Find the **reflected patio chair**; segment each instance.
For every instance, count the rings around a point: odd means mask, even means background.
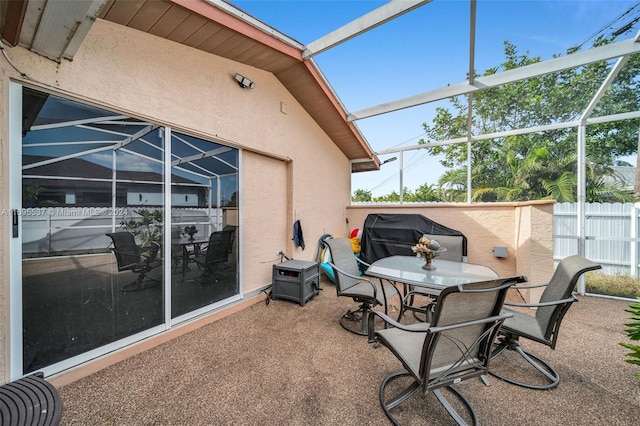
[[[203,268],[205,275],[201,277],[201,281],[208,276],[214,276],[220,269],[220,268],[225,266],[229,259],[230,250],[229,247],[232,243],[232,238],[233,230],[215,231],[210,235],[206,250],[203,255],[197,256],[194,260],[199,267]]]
[[[505,309],[512,317],[505,321],[492,355],[493,359],[505,351],[514,351],[518,354],[528,363],[523,366],[534,367],[528,369],[542,380],[530,380],[536,383],[526,383],[506,375],[512,375],[516,369],[513,364],[504,362],[497,363],[502,368],[496,369],[496,363],[490,374],[507,382],[532,389],[550,389],[559,385],[560,377],[553,367],[540,358],[522,349],[519,341],[521,337],[537,342],[555,349],[562,320],[573,302],[578,301],[572,294],[580,276],[586,272],[601,269],[601,266],[583,257],[577,255],[564,258],[558,265],[549,283],[545,284],[525,286],[514,286],[513,289],[521,289],[546,287],[538,303],[516,303],[506,302],[505,306],[533,307],[537,308],[535,314]],[[525,377],[531,377],[530,374],[525,373]]]
[[[228,250],[229,254],[231,254],[233,250],[233,245],[235,238],[235,234],[238,227],[234,225],[225,225],[223,229],[223,231],[230,231],[228,235],[229,235],[229,246]]]
[[[131,271],[137,275],[136,280],[129,284],[121,287],[121,291],[131,291],[142,290],[153,286],[144,286],[144,281],[147,280],[154,282],[154,286],[158,285],[160,280],[148,277],[147,274],[153,269],[161,265],[161,261],[155,260],[155,256],[143,256],[143,249],[136,244],[134,235],[130,232],[123,231],[105,234],[111,238],[113,245],[112,249],[117,261],[118,272],[125,271]]]
[[[368,334],[369,342],[386,346],[403,365],[405,369],[390,374],[382,381],[379,391],[380,402],[385,413],[394,425],[400,424],[396,418],[403,410],[393,410],[415,394],[425,397],[432,392],[448,413],[459,424],[465,424],[470,419],[471,424],[478,424],[478,417],[470,403],[453,385],[475,377],[484,376],[488,370],[492,345],[501,325],[511,314],[501,312],[507,290],[513,284],[525,281],[525,277],[512,277],[448,287],[440,293],[430,323],[401,324],[380,312],[375,311],[370,314]],[[380,317],[388,327],[374,331],[374,316]],[[457,402],[453,406],[447,396],[455,398]],[[464,412],[457,411],[455,406],[459,406]],[[430,423],[426,417],[421,423]]]
[[[390,297],[400,294],[397,288],[390,283],[384,282],[384,286],[365,277],[361,276],[358,264],[359,260],[355,257],[350,240],[346,238],[326,238],[325,242],[329,247],[331,258],[329,264],[334,272],[337,295],[351,298],[360,305],[357,309],[349,310],[341,317],[340,322],[343,328],[355,334],[366,335],[367,331],[368,314],[374,306],[383,306],[386,314],[388,310],[388,301]]]

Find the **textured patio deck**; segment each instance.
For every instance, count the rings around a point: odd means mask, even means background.
[[[261,303],[183,335],[60,388],[64,406],[62,423],[69,425],[196,425],[246,424],[265,425],[389,425],[378,401],[378,387],[385,374],[401,367],[387,349],[371,347],[365,338],[348,333],[339,326],[338,317],[352,302],[345,298],[337,298],[333,286],[323,281],[323,292],[303,307],[289,301],[275,300],[268,305]],[[625,352],[617,343],[627,340],[624,329],[629,302],[596,298],[582,297],[567,314],[556,351],[526,342],[532,352],[551,362],[561,375],[561,385],[550,391],[527,390],[491,378],[491,387],[485,387],[479,379],[464,382],[458,387],[474,405],[483,424],[492,425],[512,424],[531,425],[550,424],[635,425],[640,407],[640,380],[633,375],[637,369],[623,361]],[[454,424],[441,407],[431,399],[425,404],[413,401],[399,418],[405,424]]]

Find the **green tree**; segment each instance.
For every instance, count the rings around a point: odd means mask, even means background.
[[[442,200],[442,196],[440,188],[433,184],[429,185],[425,183],[425,184],[420,185],[414,194],[413,193],[411,201],[418,202],[429,202],[440,201]]]
[[[374,197],[372,201],[379,202],[398,202],[400,201],[400,197],[398,193],[396,191],[392,191],[392,192],[383,196]],[[403,194],[403,198],[407,192],[407,188],[404,188]]]
[[[514,201],[549,198],[565,201],[575,201],[577,168],[576,161],[577,132],[575,128],[559,129],[473,142],[471,151],[472,173],[472,199],[478,201]],[[473,99],[472,134],[483,134],[537,126],[574,120],[581,115],[611,69],[611,63],[603,61],[581,67],[488,89],[475,93]],[[612,173],[610,167],[615,157],[637,152],[639,119],[591,125],[587,127],[588,176],[591,201],[629,200],[629,192],[602,177]],[[640,109],[640,55],[633,55],[598,104],[592,115],[596,117]],[[450,170],[438,180],[443,200],[460,201],[466,198],[467,175],[466,170],[467,144],[456,144],[428,148],[433,155],[444,155],[441,163]],[[463,137],[467,135],[467,97],[451,97],[451,109],[438,108],[432,124],[423,124],[428,140],[439,141]],[[540,58],[519,54],[516,47],[505,41],[505,62],[484,72],[485,76],[539,62]],[[598,38],[593,46],[608,44],[612,39]],[[573,48],[566,53],[571,54],[579,49]]]
[[[352,197],[352,202],[368,202],[372,201],[372,195],[371,191],[360,189],[356,189],[353,194]]]

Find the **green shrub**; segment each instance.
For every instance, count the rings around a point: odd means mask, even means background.
[[[640,280],[629,276],[620,274],[613,276],[604,275],[599,273],[587,273],[585,280],[586,293],[600,294],[634,299],[640,297]]]
[[[630,309],[626,309],[625,312],[631,313],[631,322],[624,325],[628,328],[626,328],[625,331],[630,339],[636,341],[640,341],[640,303],[635,303],[630,306]],[[622,342],[620,345],[632,351],[626,355],[627,358],[625,362],[636,365],[640,365],[640,345]],[[634,376],[640,378],[640,372],[636,372]]]

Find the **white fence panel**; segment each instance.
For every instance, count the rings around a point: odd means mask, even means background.
[[[585,256],[603,266],[603,273],[610,275],[620,274],[638,276],[638,228],[637,224],[638,216],[638,206],[631,203],[585,203]],[[554,206],[554,259],[559,260],[565,257],[578,253],[577,203],[559,203]]]
[[[131,213],[136,209],[124,207],[118,209],[114,212],[111,208],[95,207],[56,207],[54,208],[41,208],[23,209],[22,213],[23,247],[23,256],[28,257],[40,257],[50,255],[57,255],[79,253],[91,253],[107,251],[111,242],[105,234],[111,231],[114,224],[116,230],[120,230],[120,224],[123,220],[134,218]],[[186,225],[195,225],[201,235],[208,235],[215,230],[222,230],[223,209],[212,208],[209,215],[209,210],[205,208],[173,208],[172,213],[172,223],[174,228],[181,229]]]

